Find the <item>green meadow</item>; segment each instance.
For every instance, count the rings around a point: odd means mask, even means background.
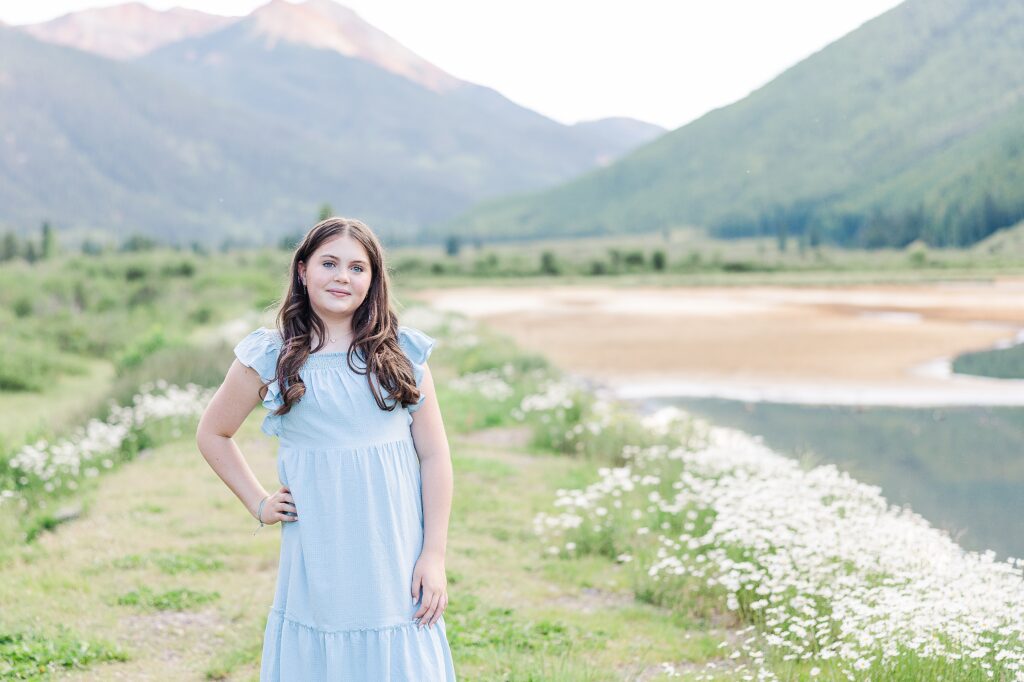
[[[272,323],[269,309],[283,284],[287,252],[211,254],[154,250],[7,263],[0,269],[4,346],[0,422],[4,456],[0,465],[0,489],[17,490],[24,508],[7,501],[0,525],[0,653],[0,679],[257,679],[262,631],[277,569],[278,527],[253,532],[252,518],[204,461],[193,440],[195,418],[155,420],[137,429],[111,456],[111,467],[50,490],[34,479],[24,486],[7,460],[24,445],[69,437],[89,419],[107,419],[112,404],[129,405],[142,384],[158,381],[216,387],[232,359],[231,346],[252,327]],[[713,658],[727,626],[636,600],[621,565],[600,556],[575,562],[545,556],[531,529],[532,515],[548,506],[557,488],[585,481],[594,467],[589,458],[567,456],[543,445],[544,438],[508,417],[515,399],[492,404],[457,392],[441,392],[457,481],[449,538],[448,573],[451,602],[445,620],[462,679],[553,680],[657,679],[660,661],[702,662]],[[494,366],[514,365],[523,374],[553,371],[543,358],[521,354],[508,340],[493,338],[469,352],[439,351],[430,361],[441,387],[448,378]],[[257,428],[262,415],[254,414],[235,438],[265,487],[275,483],[275,445]]]
[[[91,420],[112,422],[122,407],[157,384],[215,389],[232,359],[231,347],[256,325],[273,325],[272,309],[285,284],[288,251],[208,253],[157,248],[5,262],[0,272],[0,488],[16,494],[0,504],[0,679],[158,679],[257,680],[262,636],[276,575],[280,531],[274,525],[253,534],[254,520],[203,460],[194,443],[195,412],[135,423],[91,475],[63,470],[59,481],[10,466],[15,454],[34,444],[81,438],[77,430]],[[599,480],[598,469],[624,465],[624,451],[669,442],[690,448],[695,426],[687,421],[659,437],[624,405],[602,411],[584,394],[524,414],[520,407],[562,376],[545,358],[523,352],[507,339],[458,319],[444,319],[430,329],[443,342],[431,359],[451,445],[455,482],[447,561],[450,603],[445,619],[458,674],[465,680],[643,680],[676,679],[744,679],[751,663],[728,652],[758,621],[745,609],[730,609],[721,591],[684,578],[677,583],[656,582],[623,553],[652,557],[654,549],[637,541],[633,522],[581,535],[570,546],[550,547],[535,531],[535,520],[564,490],[584,488]],[[1011,262],[964,252],[941,254],[890,253],[874,261],[858,253],[784,253],[769,241],[731,244],[684,241],[666,245],[663,267],[654,265],[653,248],[633,257],[628,243],[597,240],[580,244],[391,250],[397,301],[403,319],[431,319],[432,313],[413,304],[417,287],[545,281],[556,283],[605,278],[616,285],[785,281],[903,281],[942,276],[984,277],[1015,270]],[[275,443],[258,430],[262,414],[254,413],[235,438],[265,488],[276,484]],[[804,679],[808,667],[770,656],[768,664],[781,679]],[[927,679],[935,669],[908,663],[897,679]],[[940,669],[950,679],[977,679],[954,667]],[[755,269],[728,263],[762,263]],[[658,517],[664,529],[676,520]]]

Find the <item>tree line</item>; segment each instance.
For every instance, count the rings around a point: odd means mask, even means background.
[[[20,258],[30,263],[40,260],[50,259],[56,255],[58,250],[55,232],[48,221],[44,221],[41,225],[38,240],[28,237],[22,238],[10,230],[5,233],[0,243],[0,262],[6,262]]]
[[[796,240],[803,246],[815,247],[824,242],[847,248],[902,248],[918,240],[935,247],[963,247],[972,245],[1001,229],[1015,225],[1024,219],[1024,199],[1002,199],[986,191],[976,201],[952,203],[942,207],[920,203],[910,208],[891,210],[875,207],[867,211],[841,210],[809,199],[784,206],[775,204],[752,215],[733,215],[714,224],[710,231],[712,236],[724,239],[747,237],[774,237],[784,252],[790,240]]]

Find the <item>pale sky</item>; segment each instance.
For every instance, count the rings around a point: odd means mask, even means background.
[[[900,0],[649,0],[588,2],[583,0],[521,0],[499,3],[470,0],[345,0],[341,3],[413,51],[458,78],[494,88],[513,101],[566,124],[611,116],[629,116],[673,129],[747,95],[789,67],[876,16],[899,4]],[[35,23],[81,9],[122,3],[92,0],[0,0],[0,21],[10,24]],[[221,15],[244,15],[267,0],[145,0],[155,10],[181,6]]]

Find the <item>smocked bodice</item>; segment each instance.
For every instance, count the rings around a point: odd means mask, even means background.
[[[390,411],[381,409],[376,402],[366,374],[360,373],[366,366],[360,355],[354,353],[352,362],[356,369],[349,366],[346,352],[320,352],[309,356],[299,373],[305,386],[305,393],[286,415],[276,415],[272,412],[285,403],[276,376],[276,364],[283,344],[277,331],[261,327],[244,338],[234,350],[243,363],[257,371],[263,380],[269,383],[263,405],[268,412],[263,421],[262,430],[269,435],[279,436],[282,449],[337,449],[362,447],[377,443],[386,443],[408,438],[413,413],[421,405],[424,398],[422,392],[418,402],[403,408],[380,387],[375,375],[370,375],[386,405],[395,407]],[[417,329],[401,326],[398,331],[399,344],[411,362],[417,386],[421,384],[425,363],[435,343],[433,339]]]

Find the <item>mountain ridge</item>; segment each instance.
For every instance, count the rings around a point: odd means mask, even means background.
[[[271,0],[242,19],[251,27],[252,35],[263,38],[267,47],[272,48],[281,40],[316,48],[333,50],[345,56],[361,59],[390,72],[395,73],[436,92],[442,92],[461,87],[464,83],[411,51],[383,32],[368,23],[352,10],[329,0],[307,0],[303,3],[295,4],[282,0]]]
[[[233,17],[225,17],[179,7],[161,11],[153,9],[140,2],[128,2],[122,4],[71,12],[48,21],[22,25],[16,27],[43,41],[71,47],[115,59],[130,59],[140,56],[171,42],[217,30],[237,20]]]
[[[559,186],[487,201],[455,219],[432,228],[436,236],[453,233],[495,237],[643,232],[682,226],[703,226],[716,236],[773,235],[859,246],[900,246],[919,238],[936,245],[967,244],[1024,217],[1024,138],[1024,72],[1014,66],[1024,62],[1024,7],[1019,3],[1004,4],[988,0],[908,0],[813,54],[736,103],[710,111],[696,120],[628,153],[607,167],[594,169]]]

